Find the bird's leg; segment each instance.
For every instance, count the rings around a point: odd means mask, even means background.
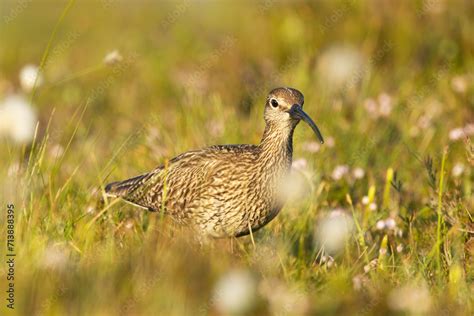
[[[233,248],[234,250],[233,246],[234,242],[234,237],[231,237],[229,241],[230,253],[232,254],[234,253]]]

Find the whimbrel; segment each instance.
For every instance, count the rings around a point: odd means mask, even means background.
[[[152,211],[162,211],[181,224],[195,228],[198,233],[207,237],[238,237],[254,232],[268,223],[279,213],[285,201],[283,187],[291,168],[293,148],[293,132],[300,120],[305,121],[317,135],[321,143],[325,141],[313,120],[303,111],[304,95],[294,88],[276,88],[270,92],[265,103],[264,116],[266,125],[260,145],[217,145],[198,150],[188,151],[170,160],[167,164],[158,167],[150,172],[125,180],[108,184],[105,188],[107,196],[117,197]]]

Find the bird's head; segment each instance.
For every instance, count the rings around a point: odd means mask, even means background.
[[[304,97],[302,93],[296,89],[285,87],[273,89],[268,96],[266,102],[264,115],[266,124],[270,124],[278,126],[294,128],[299,122],[301,120],[307,123],[315,133],[322,144],[324,142],[323,138],[318,128],[311,118],[303,111]]]

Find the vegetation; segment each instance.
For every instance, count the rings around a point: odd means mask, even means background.
[[[0,264],[2,315],[119,315],[274,314],[279,315],[386,314],[473,315],[474,267],[473,179],[474,149],[473,4],[469,1],[326,1],[196,2],[188,0],[171,2],[101,0],[95,1],[9,1],[1,5],[0,38],[0,132],[5,136],[0,140],[1,236],[2,263],[7,235],[7,204],[15,205],[15,311],[6,308],[7,264]],[[289,187],[293,197],[273,222],[250,237],[199,244],[188,229],[177,227],[167,218],[117,201],[100,202],[106,182],[138,175],[187,150],[215,144],[258,143],[263,131],[263,106],[267,91],[277,86],[292,86],[305,93],[305,110],[319,126],[327,142],[320,147],[311,130],[302,123],[295,132],[294,180]],[[28,141],[28,123],[38,121],[33,141]]]

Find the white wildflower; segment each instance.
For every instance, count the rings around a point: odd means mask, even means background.
[[[331,176],[335,181],[339,180],[345,176],[349,171],[349,166],[345,165],[338,165],[333,171]]]
[[[398,244],[396,248],[396,251],[399,253],[403,252],[404,248],[402,244]]]
[[[454,177],[458,177],[462,175],[464,173],[465,167],[462,163],[456,163],[453,168],[452,171],[453,178]]]
[[[378,221],[377,221],[376,225],[376,229],[379,230],[383,230],[385,227],[385,222],[384,220],[380,220]]]
[[[59,245],[48,245],[44,251],[42,259],[39,262],[40,266],[46,269],[60,270],[64,269],[68,262],[69,252],[67,248],[63,246]]]
[[[335,142],[334,138],[330,136],[331,137],[327,137],[325,141],[325,145],[330,148],[334,147],[335,146]]]
[[[134,225],[133,221],[131,220],[127,220],[125,224],[125,228],[128,229],[132,229]]]
[[[384,93],[383,93],[378,96],[379,112],[380,115],[386,117],[390,115],[392,108],[392,99],[388,94]]]
[[[36,82],[36,87],[39,87],[43,82],[43,77],[38,66],[31,64],[26,64],[21,70],[19,76],[20,84],[22,88],[25,92],[30,92],[33,88],[35,84],[35,80]]]
[[[335,253],[339,251],[343,248],[351,233],[354,225],[351,217],[344,212],[339,209],[335,210],[318,222],[315,232],[315,238],[318,243],[322,246],[327,253]]]
[[[343,88],[347,85],[353,85],[361,81],[365,74],[363,70],[364,63],[362,55],[353,47],[349,46],[333,46],[326,50],[319,58],[317,68],[320,80],[324,82],[330,89],[338,89]]]
[[[385,227],[390,230],[392,230],[396,228],[396,221],[392,218],[387,218],[385,221]]]
[[[355,179],[361,179],[365,176],[365,172],[363,168],[358,167],[356,168],[352,171],[352,173]]]
[[[362,204],[364,205],[368,205],[370,201],[369,197],[368,196],[364,196],[362,199]]]
[[[374,211],[377,210],[377,204],[374,202],[373,202],[369,204],[369,209],[370,211]]]
[[[245,270],[232,270],[223,275],[218,281],[214,289],[213,301],[220,312],[227,315],[230,314],[245,314],[251,311],[256,301],[256,283],[251,273]]]
[[[307,160],[303,158],[301,158],[294,160],[292,163],[292,168],[296,170],[301,171],[305,170],[307,167]]]
[[[122,61],[124,59],[118,50],[113,50],[106,55],[104,59],[104,63],[107,65],[114,65]]]
[[[403,286],[396,289],[392,290],[388,297],[388,304],[391,309],[395,311],[406,312],[410,314],[414,314],[418,315],[427,313],[430,309],[431,305],[431,297],[428,289],[426,285],[417,286],[410,284],[408,284]]]
[[[464,133],[464,129],[462,128],[454,128],[456,129],[452,129],[449,133],[449,139],[453,141],[456,141],[463,138],[465,134]]]
[[[6,98],[2,104],[0,104],[0,135],[7,136],[14,140],[17,144],[28,144],[33,140],[37,119],[35,111],[31,105],[23,96],[17,95],[13,95]]]
[[[367,273],[376,268],[378,263],[378,261],[379,260],[375,259],[371,261],[366,265],[364,267],[364,272]]]
[[[86,213],[89,214],[93,214],[95,211],[95,207],[91,206],[88,206],[86,210]]]
[[[311,172],[306,168],[306,162],[303,158],[302,160],[299,159],[294,161],[294,165],[292,166],[292,170],[281,180],[277,193],[280,198],[284,200],[298,201],[306,195],[310,193],[311,184],[309,180],[311,176]]]
[[[386,93],[382,93],[377,97],[377,101],[372,98],[366,99],[364,102],[364,107],[368,113],[372,118],[384,117],[388,117],[391,113],[393,105],[392,97]]]
[[[452,78],[451,82],[451,86],[453,90],[459,93],[465,93],[467,90],[467,83],[466,79],[462,76],[456,76]]]

